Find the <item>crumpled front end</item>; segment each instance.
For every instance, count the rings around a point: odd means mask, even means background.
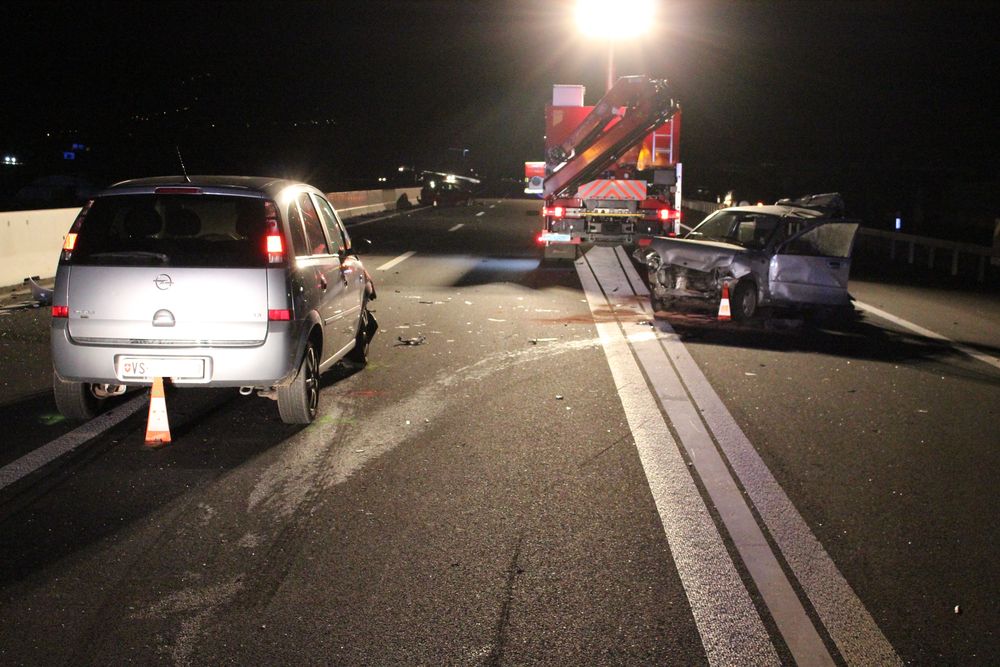
[[[638,250],[636,254],[639,260],[646,264],[652,296],[660,301],[671,301],[677,299],[691,299],[711,301],[720,299],[723,283],[737,279],[749,271],[739,256],[745,249],[726,243],[694,241],[656,237],[649,246]]]

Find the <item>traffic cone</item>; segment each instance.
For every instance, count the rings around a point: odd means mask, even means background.
[[[721,321],[727,321],[731,319],[731,315],[729,295],[729,288],[728,283],[723,283],[720,304],[717,319]]]
[[[145,445],[153,448],[163,446],[171,442],[165,397],[163,379],[157,376],[151,389],[149,409],[145,439]]]

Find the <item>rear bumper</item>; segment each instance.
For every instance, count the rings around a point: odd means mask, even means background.
[[[116,372],[117,360],[121,357],[197,357],[206,359],[206,378],[195,380],[174,379],[174,384],[209,387],[270,386],[291,380],[296,371],[301,326],[297,323],[271,322],[263,344],[251,347],[186,347],[182,348],[84,344],[75,341],[69,336],[66,321],[53,320],[51,332],[51,347],[54,370],[66,381],[112,384],[149,385],[149,381],[123,381]]]

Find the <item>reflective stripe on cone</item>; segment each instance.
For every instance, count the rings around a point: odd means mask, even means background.
[[[731,314],[728,283],[723,283],[721,299],[717,319],[720,320],[731,320]]]
[[[151,447],[158,447],[168,444],[171,440],[165,399],[163,379],[157,376],[151,389],[149,410],[145,438],[145,445]]]

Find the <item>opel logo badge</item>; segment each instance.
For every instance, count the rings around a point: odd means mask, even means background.
[[[170,276],[166,274],[160,274],[154,279],[154,283],[158,289],[162,290],[166,290],[172,286],[173,282]]]

